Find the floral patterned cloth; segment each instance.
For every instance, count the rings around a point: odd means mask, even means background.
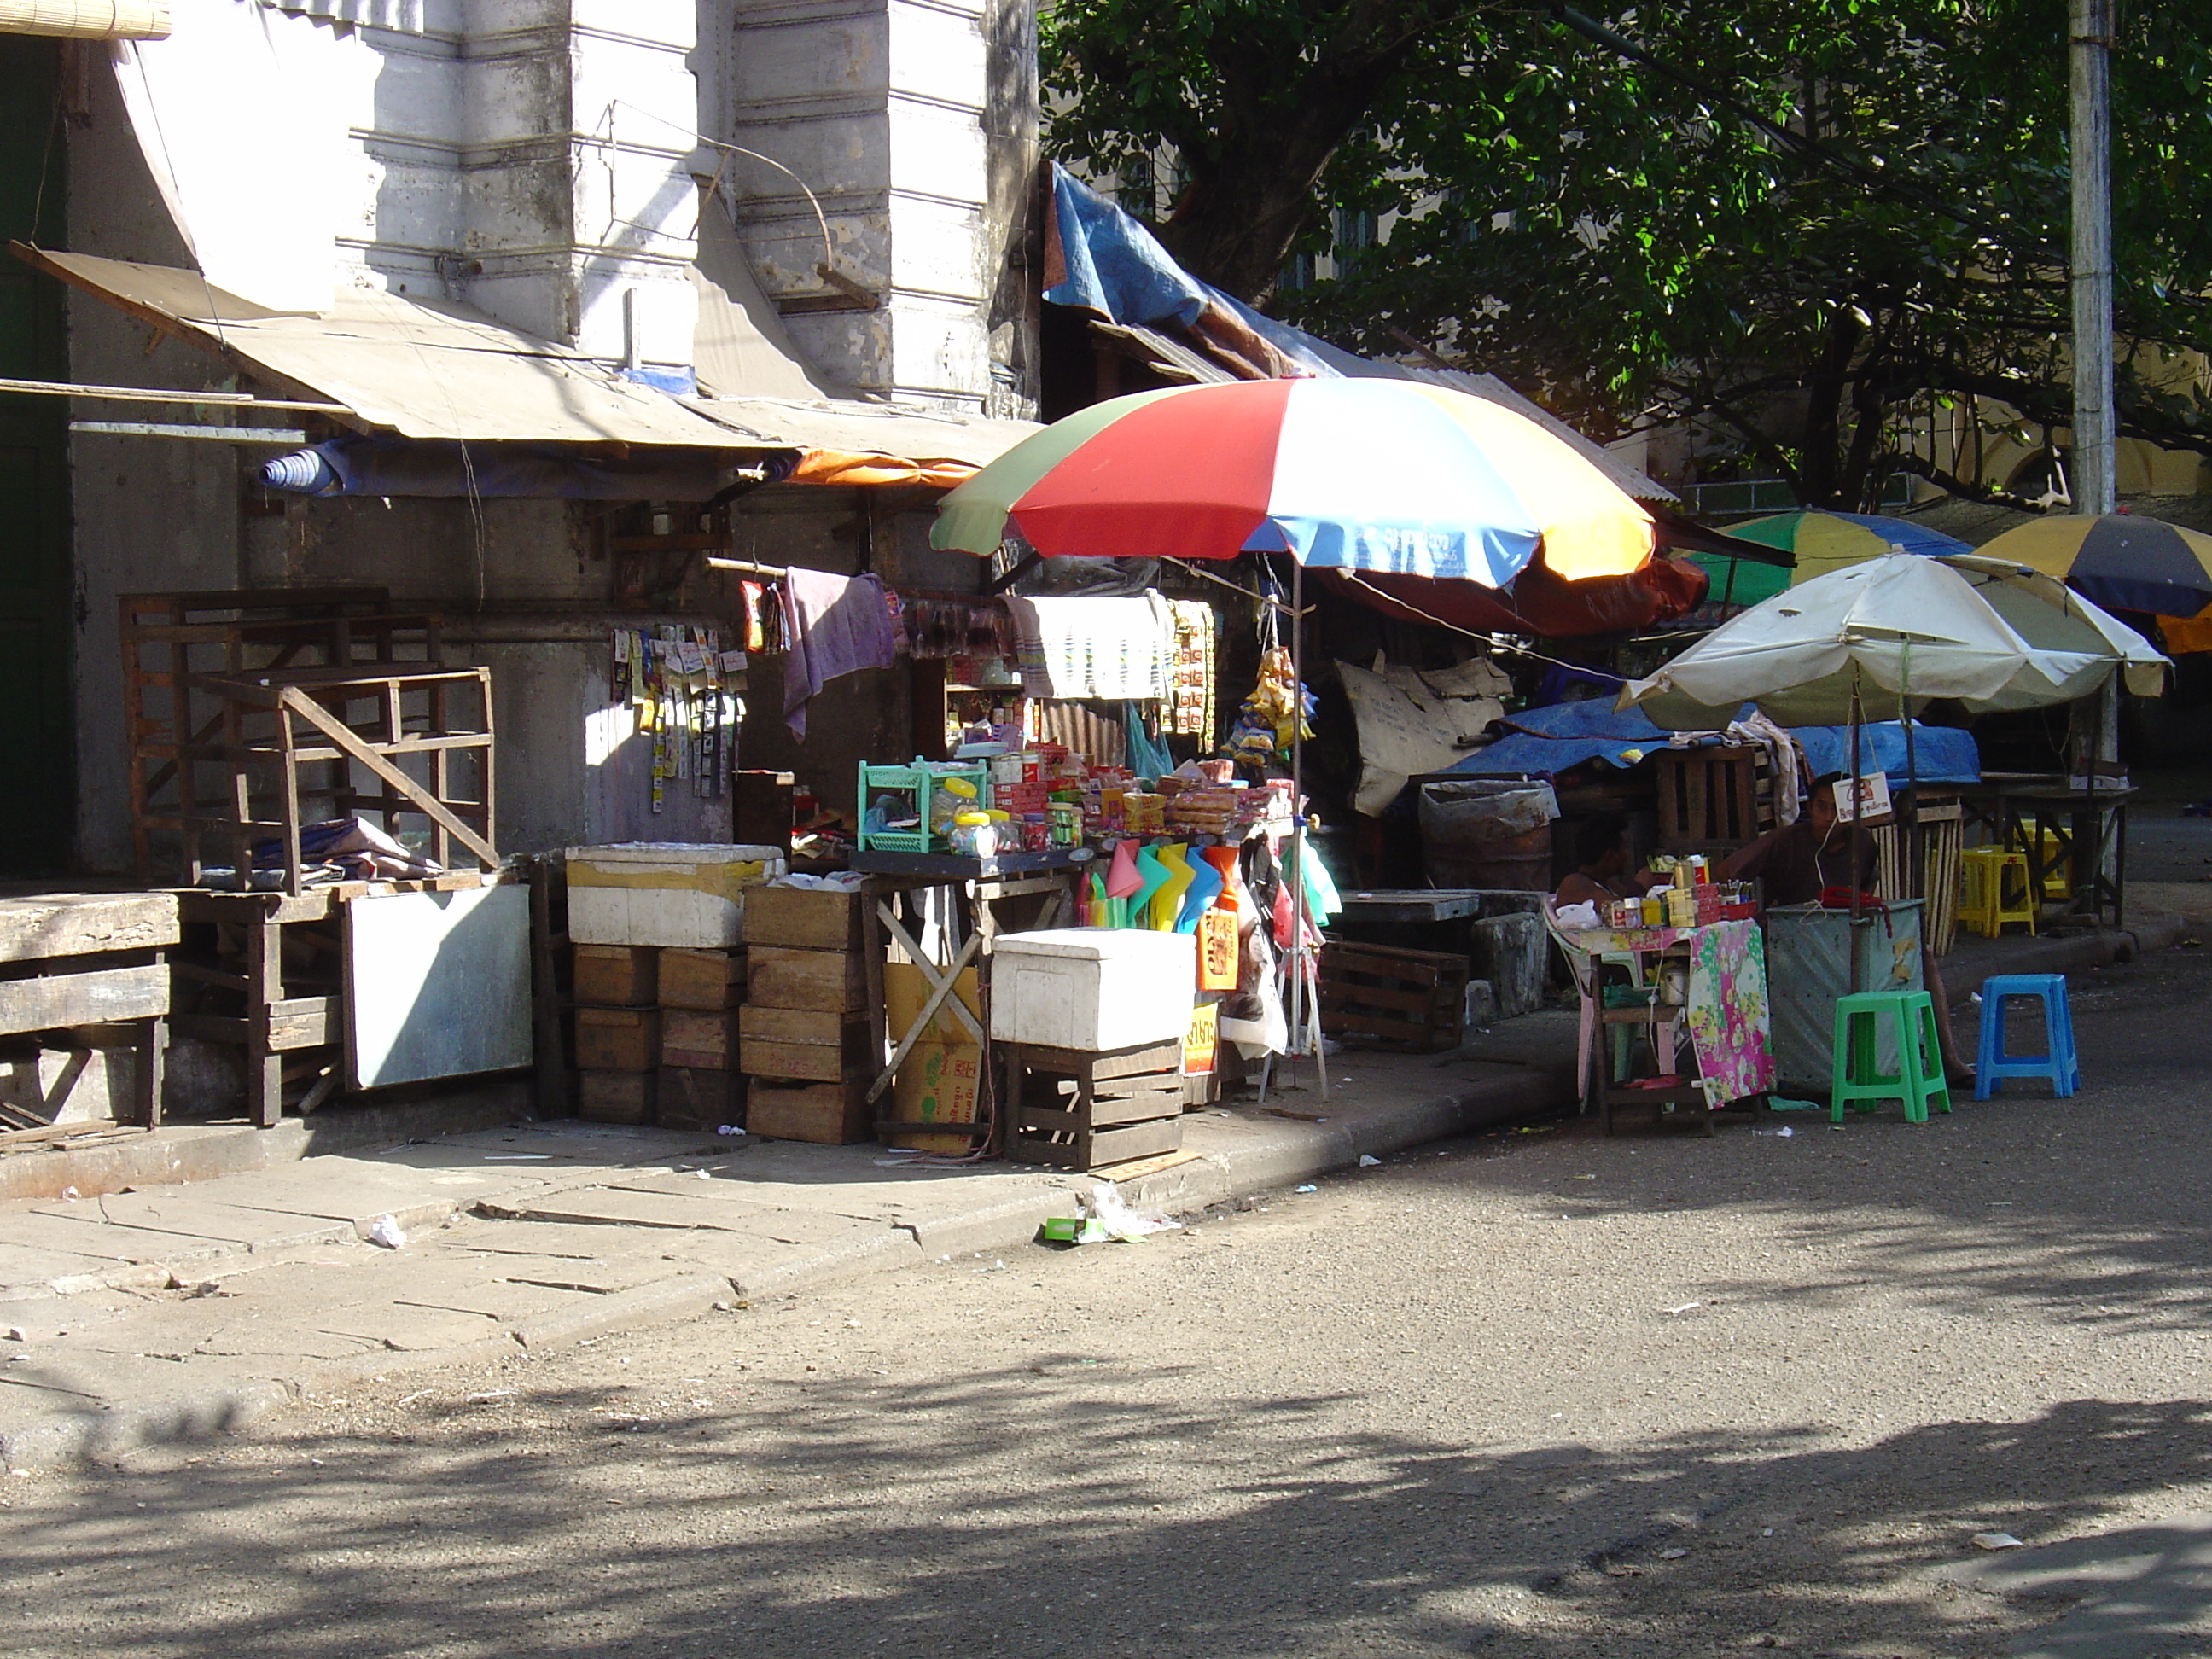
[[[1714,1107],[1773,1088],[1778,1079],[1771,1049],[1763,933],[1756,921],[1739,919],[1698,927],[1691,935],[1691,965],[1686,1018],[1702,1078],[1713,1083],[1710,1101]]]

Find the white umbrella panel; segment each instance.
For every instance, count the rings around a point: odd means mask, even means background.
[[[1771,597],[1732,619],[1656,672],[1622,688],[1619,707],[1639,706],[1656,724],[1677,730],[1719,730],[1747,700],[1783,725],[1836,725],[1852,720],[1855,683],[1863,704],[1892,708],[1903,697],[1916,708],[1932,698],[1955,698],[1973,713],[2025,708],[2071,701],[2094,693],[2116,667],[2136,696],[2158,695],[2169,662],[2136,633],[2048,576],[2014,562],[1966,555],[1936,556],[1895,553],[1832,572]]]

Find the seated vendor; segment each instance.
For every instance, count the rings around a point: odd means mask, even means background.
[[[1556,907],[1587,902],[1602,905],[1621,898],[1638,896],[1662,878],[1647,871],[1630,872],[1626,836],[1628,823],[1618,813],[1603,813],[1583,820],[1575,835],[1574,853],[1578,866],[1562,879],[1555,895]]]
[[[1817,903],[1825,887],[1870,886],[1875,851],[1870,841],[1861,839],[1857,882],[1851,882],[1851,840],[1848,828],[1839,823],[1833,787],[1842,775],[1832,773],[1816,780],[1801,817],[1791,825],[1772,830],[1728,856],[1718,867],[1718,878],[1726,880],[1759,880],[1767,906]]]

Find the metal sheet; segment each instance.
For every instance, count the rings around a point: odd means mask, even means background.
[[[345,904],[345,1009],[349,1087],[359,1089],[520,1067],[532,1060],[528,893],[522,884],[506,884],[448,892],[407,893],[358,898]]]
[[[1765,920],[1771,1040],[1783,1088],[1825,1091],[1830,1085],[1836,1000],[1848,991],[1871,992],[1923,989],[1921,944],[1923,901],[1893,902],[1884,915],[1865,915],[1857,925],[1861,940],[1857,984],[1851,984],[1851,921],[1848,911],[1801,906],[1771,908]],[[1893,1069],[1897,1062],[1893,1037],[1883,1032],[1878,1063]]]

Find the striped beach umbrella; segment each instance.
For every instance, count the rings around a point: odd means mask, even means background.
[[[1047,556],[1224,559],[1244,551],[1288,551],[1304,566],[1461,579],[1502,587],[1543,548],[1547,567],[1569,579],[1631,574],[1646,563],[1654,547],[1650,516],[1582,455],[1541,427],[1494,403],[1419,381],[1370,379],[1298,379],[1215,383],[1136,394],[1092,405],[1031,435],[943,499],[932,544],[988,556],[1012,532]]]
[[[2025,522],[1992,539],[1979,550],[1985,556],[2008,559],[2062,580],[2082,596],[2104,607],[2177,617],[2195,617],[2212,605],[2212,538],[2155,519],[2118,514],[2050,516]]]

